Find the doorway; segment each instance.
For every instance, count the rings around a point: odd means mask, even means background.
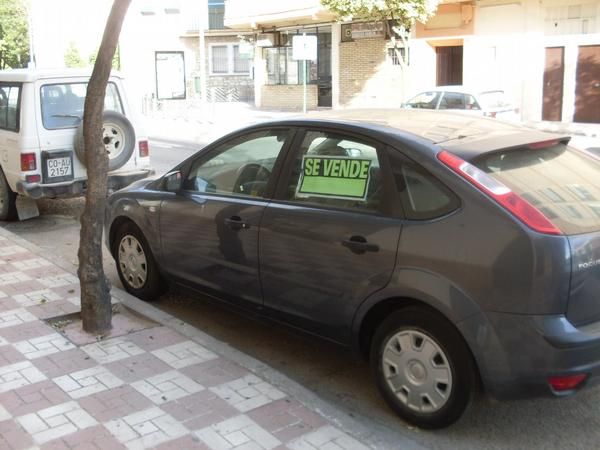
[[[455,85],[462,85],[463,81],[463,45],[458,46],[440,46],[436,47],[436,86]]]
[[[562,121],[563,91],[564,69],[564,47],[554,47],[552,48],[546,48],[546,53],[544,74],[543,81],[543,93],[542,120],[549,121]]]
[[[593,46],[580,46],[579,49],[576,78],[576,92],[574,121],[586,123],[600,123],[600,45]]]

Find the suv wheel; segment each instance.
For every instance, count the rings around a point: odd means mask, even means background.
[[[124,115],[114,111],[104,111],[103,116],[102,132],[103,136],[103,143],[108,154],[109,159],[108,166],[108,171],[113,171],[123,166],[132,156],[135,146],[136,139],[134,129],[130,121]],[[78,128],[76,133],[74,145],[75,151],[79,160],[85,165],[85,146],[83,132],[83,121]]]
[[[381,325],[376,332],[373,340],[371,352],[371,363],[378,387],[386,401],[399,416],[418,427],[429,429],[443,428],[450,425],[460,418],[470,402],[477,380],[471,355],[461,336],[447,320],[435,312],[422,308],[411,307],[393,312]]]
[[[161,277],[149,246],[141,231],[133,223],[129,222],[122,225],[117,232],[113,244],[113,252],[117,267],[117,271],[120,279],[123,285],[128,292],[137,297],[147,301],[155,300],[163,291],[163,281]]]
[[[16,206],[16,195],[10,188],[7,181],[5,176],[2,170],[0,168],[0,220],[5,221],[12,221],[17,220],[18,216]]]

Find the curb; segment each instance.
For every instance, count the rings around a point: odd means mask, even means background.
[[[305,387],[262,362],[242,352],[175,317],[166,313],[114,286],[111,286],[111,295],[120,301],[128,308],[166,327],[171,328],[190,339],[235,362],[256,375],[279,387],[304,405],[313,410],[356,439],[375,449],[387,449],[400,448],[410,450],[423,450],[426,448],[407,437],[402,435],[403,423],[399,420],[398,430],[392,430],[388,427],[367,417],[353,412],[354,417],[347,411],[322,399]],[[64,270],[76,276],[77,271],[73,264],[56,255],[49,255],[43,249],[0,226],[0,235],[5,237]]]

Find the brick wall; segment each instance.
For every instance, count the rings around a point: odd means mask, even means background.
[[[387,55],[386,41],[381,38],[372,38],[370,39],[361,39],[350,42],[340,43],[340,106],[345,107],[398,107],[402,102],[402,73],[401,66],[393,65],[391,60]]]
[[[303,104],[303,85],[264,85],[262,88],[262,103],[261,107],[266,108],[297,110],[302,110]],[[307,86],[307,109],[313,109],[317,108],[318,102],[318,90],[317,85],[312,84]]]

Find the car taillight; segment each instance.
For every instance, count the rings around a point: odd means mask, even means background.
[[[29,171],[36,170],[36,157],[35,153],[25,153],[21,155],[20,159],[21,163],[21,171]]]
[[[149,148],[148,141],[144,141],[139,141],[139,145],[138,143],[139,149],[139,156],[141,157],[145,157],[149,156]]]
[[[496,118],[497,112],[493,111],[491,112],[484,112],[484,115],[485,117]]]
[[[527,147],[531,149],[543,149],[547,148],[552,147],[559,144],[561,140],[555,139],[551,140],[550,140],[533,143],[529,144]]]
[[[587,378],[587,374],[577,374],[575,375],[563,376],[549,377],[548,382],[554,391],[567,391],[572,390],[576,388]]]
[[[26,182],[31,183],[39,183],[41,180],[41,175],[37,174],[35,175],[27,175],[25,178]]]
[[[553,235],[561,235],[562,233],[556,226],[537,209],[502,183],[466,161],[447,151],[443,151],[438,154],[438,159],[451,169],[480,190],[488,195],[526,225],[536,231],[541,233]]]

